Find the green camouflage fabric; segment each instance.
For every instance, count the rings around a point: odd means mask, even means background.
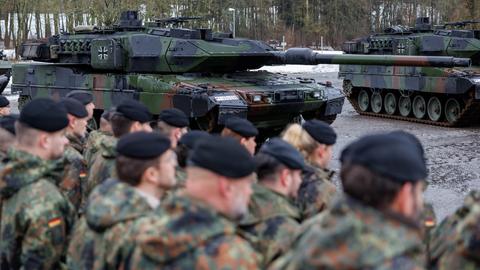
[[[478,234],[477,230],[474,226],[480,216],[478,211],[480,206],[480,190],[472,190],[466,197],[462,206],[449,216],[446,217],[434,230],[431,237],[430,252],[430,264],[432,268],[447,269],[478,269],[480,266],[478,263],[478,251],[476,260],[466,254],[474,254],[471,244],[475,245],[475,238],[474,233]],[[471,243],[465,242],[469,240],[473,241]]]
[[[81,191],[85,190],[86,185],[86,181],[87,171],[86,163],[82,155],[84,144],[82,138],[72,135],[67,135],[69,142],[65,149],[64,156],[65,161],[64,174],[63,178],[59,185],[62,192],[66,195],[77,210],[80,208],[83,196]]]
[[[93,162],[90,168],[89,167],[88,178],[84,195],[84,199],[87,200],[88,196],[93,189],[98,185],[104,181],[109,178],[116,178],[115,163],[116,152],[115,149],[117,141],[117,138],[112,136],[110,137],[104,137],[100,144],[100,149],[93,158]]]
[[[179,189],[184,188],[186,183],[187,174],[185,169],[179,166],[177,166],[176,169],[176,175],[175,173],[176,181],[176,188]]]
[[[184,196],[174,196],[171,200],[165,201],[155,210],[154,214],[142,219],[137,222],[137,244],[124,269],[240,269],[258,269],[262,257],[253,249],[249,243],[238,235],[234,223],[208,206],[194,199]]]
[[[413,222],[393,213],[382,212],[362,204],[350,198],[345,198],[334,203],[330,209],[307,221],[309,224],[296,241],[290,252],[273,263],[272,269],[409,269],[424,269],[425,264],[424,253],[424,248],[421,238],[420,228]]]
[[[76,225],[69,247],[67,257],[69,269],[118,269],[127,256],[133,248],[132,235],[128,234],[131,226],[137,219],[150,213],[153,209],[134,187],[113,179],[108,179],[93,190],[89,198],[88,204],[84,215]]]
[[[287,197],[259,184],[253,184],[253,190],[254,192],[250,200],[249,207],[249,213],[240,224],[240,228],[246,232],[254,235],[258,241],[257,249],[264,257],[264,265],[267,265],[280,255],[285,253],[289,248],[293,240],[300,227],[299,221],[301,216],[300,211],[295,204]],[[256,243],[250,243],[255,246]]]
[[[323,169],[312,164],[307,164],[306,169],[302,174],[302,181],[297,198],[297,204],[302,213],[302,220],[305,220],[319,213],[327,208],[331,203],[336,193],[336,187],[331,181],[334,172],[326,169]]]
[[[87,165],[89,168],[93,165],[94,158],[97,152],[100,151],[102,142],[106,137],[108,138],[114,136],[110,133],[98,130],[90,131],[87,141],[85,145],[85,149],[83,154]]]
[[[59,190],[57,186],[61,176],[57,162],[46,161],[25,152],[11,149],[3,161],[0,173],[0,203],[1,207],[0,218],[0,269],[52,269],[61,268],[62,260],[68,241],[68,236],[73,226],[76,214],[74,208],[66,197]]]

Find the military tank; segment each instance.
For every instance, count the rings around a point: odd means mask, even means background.
[[[7,86],[9,82],[11,73],[11,63],[7,60],[5,55],[3,52],[3,50],[0,50],[0,94],[2,94],[4,90]]]
[[[480,21],[467,21],[448,23],[442,25],[432,26],[428,17],[417,18],[414,27],[396,26],[385,29],[383,33],[379,33],[345,42],[342,47],[346,53],[352,55],[358,54],[381,55],[442,56],[462,57],[471,59],[472,65],[464,68],[420,67],[345,65],[340,66],[339,75],[343,80],[343,89],[346,96],[355,109],[359,114],[394,119],[411,121],[440,126],[463,126],[478,125],[480,121],[480,30],[466,29]]]
[[[87,90],[93,92],[97,117],[101,111],[117,104],[124,99],[136,99],[143,102],[155,116],[163,109],[173,107],[180,109],[190,117],[192,127],[210,131],[218,131],[226,118],[231,115],[247,118],[255,124],[265,136],[280,131],[288,122],[315,118],[331,123],[342,110],[344,97],[340,90],[327,83],[323,83],[307,78],[292,78],[282,74],[275,74],[262,71],[251,71],[266,65],[300,64],[315,65],[323,63],[330,64],[353,64],[443,66],[469,65],[469,60],[450,57],[432,57],[337,55],[318,54],[309,49],[295,48],[285,51],[276,51],[264,43],[256,40],[234,38],[229,33],[215,33],[210,29],[190,29],[179,26],[193,18],[169,18],[143,24],[134,11],[123,12],[118,23],[111,28],[77,27],[74,32],[57,35],[45,40],[23,43],[21,53],[22,59],[36,61],[13,65],[12,91],[19,94],[19,107],[32,98],[49,96],[58,99],[73,90]]]

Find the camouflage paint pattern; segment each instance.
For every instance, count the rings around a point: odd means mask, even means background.
[[[293,240],[294,235],[297,233],[300,227],[300,212],[292,200],[260,184],[253,184],[253,192],[249,204],[249,213],[239,224],[241,229],[250,234],[254,235],[256,242],[251,244],[255,246],[260,253],[263,254],[264,259],[263,264],[267,265],[272,262],[275,258],[285,253],[289,248]]]
[[[86,207],[85,214],[78,222],[73,233],[68,250],[68,255],[67,260],[69,269],[119,269],[126,259],[128,254],[133,250],[134,243],[133,240],[135,235],[129,234],[132,226],[136,220],[148,214],[153,210],[143,197],[141,197],[134,187],[113,179],[109,179],[101,184],[93,190]]]
[[[75,209],[56,186],[60,180],[60,174],[58,174],[58,163],[50,161],[45,161],[28,153],[11,149],[3,162],[0,174],[0,200],[1,210],[0,215],[1,219],[0,230],[0,269],[57,269],[63,264],[62,260],[68,241],[68,236],[73,226],[76,215]]]
[[[356,201],[346,198],[336,203],[328,210],[307,221],[300,234],[289,252],[275,262],[270,269],[422,269],[426,266],[424,250],[419,227],[409,220],[391,213],[385,213],[363,205]]]
[[[237,234],[235,224],[215,211],[209,206],[188,197],[176,196],[170,200],[162,202],[153,214],[136,222],[135,229],[137,237],[135,250],[127,261],[124,269],[240,269],[258,269],[261,261],[261,256],[251,247],[249,243]]]

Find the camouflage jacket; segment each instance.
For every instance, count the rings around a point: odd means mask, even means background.
[[[309,220],[309,226],[303,228],[291,251],[273,263],[273,269],[409,269],[425,269],[424,248],[421,238],[420,227],[413,222],[393,213],[384,213],[362,204],[349,198],[345,198],[332,205],[331,209]]]
[[[474,190],[469,193],[466,198],[463,205],[451,215],[445,218],[439,226],[433,232],[431,244],[431,266],[440,269],[480,269],[480,247],[479,242],[480,236],[480,230],[477,225],[480,224],[480,191]]]
[[[225,217],[219,214],[210,207],[200,202],[185,196],[175,196],[171,200],[163,202],[159,208],[150,216],[137,221],[136,233],[137,237],[135,250],[127,261],[128,265],[123,269],[251,269],[257,269],[261,258],[250,245],[247,241],[237,235],[235,225]]]
[[[116,153],[115,149],[117,141],[117,138],[113,137],[106,137],[100,144],[100,149],[93,158],[93,162],[88,172],[88,177],[84,194],[84,200],[86,201],[91,191],[98,185],[104,181],[109,178],[116,178],[115,165],[115,159]]]
[[[1,166],[0,177],[0,203],[1,207],[0,218],[0,269],[55,269],[60,267],[62,258],[68,241],[68,236],[75,220],[75,210],[69,201],[59,190],[57,186],[61,176],[58,171],[57,162],[46,161],[25,152],[11,149],[8,153]]]
[[[77,210],[79,209],[82,199],[82,192],[86,186],[86,179],[87,169],[85,161],[82,155],[83,147],[83,143],[80,137],[71,135],[67,135],[69,142],[65,150],[64,155],[65,162],[64,166],[64,175],[62,180],[59,185],[62,192],[66,195]]]
[[[101,184],[93,190],[88,202],[85,214],[76,225],[68,251],[68,263],[69,269],[118,269],[121,264],[131,249],[133,249],[131,240],[133,237],[127,233],[134,222],[141,217],[149,213],[153,210],[143,197],[132,186],[113,179],[109,179]]]
[[[300,218],[300,211],[292,201],[285,196],[259,184],[254,184],[253,187],[254,192],[250,200],[249,207],[249,213],[241,223],[241,229],[256,236],[258,243],[252,243],[260,253],[264,255],[264,264],[266,265],[271,262],[275,258],[284,253],[288,250],[300,226],[299,222]]]
[[[302,220],[305,220],[319,213],[328,207],[331,203],[336,193],[336,186],[330,181],[333,175],[333,171],[326,170],[310,164],[308,164],[302,175],[302,182],[298,192],[297,203],[302,212]]]
[[[101,148],[101,144],[103,140],[107,140],[113,136],[112,134],[97,130],[93,130],[95,131],[90,132],[87,140],[83,154],[87,165],[89,168],[93,164],[94,158]]]

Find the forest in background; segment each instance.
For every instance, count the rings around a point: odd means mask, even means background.
[[[113,24],[122,10],[139,10],[144,20],[149,21],[159,18],[178,16],[202,16],[204,20],[196,22],[197,26],[212,28],[216,31],[232,31],[233,13],[230,8],[235,9],[235,22],[236,36],[262,40],[282,40],[283,35],[288,46],[318,46],[322,36],[325,44],[338,48],[343,41],[365,35],[398,24],[413,26],[416,16],[428,16],[434,24],[463,20],[480,19],[480,0],[305,0],[36,0],[0,0],[0,38],[4,43],[6,48],[15,48],[24,40],[34,38],[45,38],[62,31],[71,32],[75,26],[94,24],[104,26]]]

